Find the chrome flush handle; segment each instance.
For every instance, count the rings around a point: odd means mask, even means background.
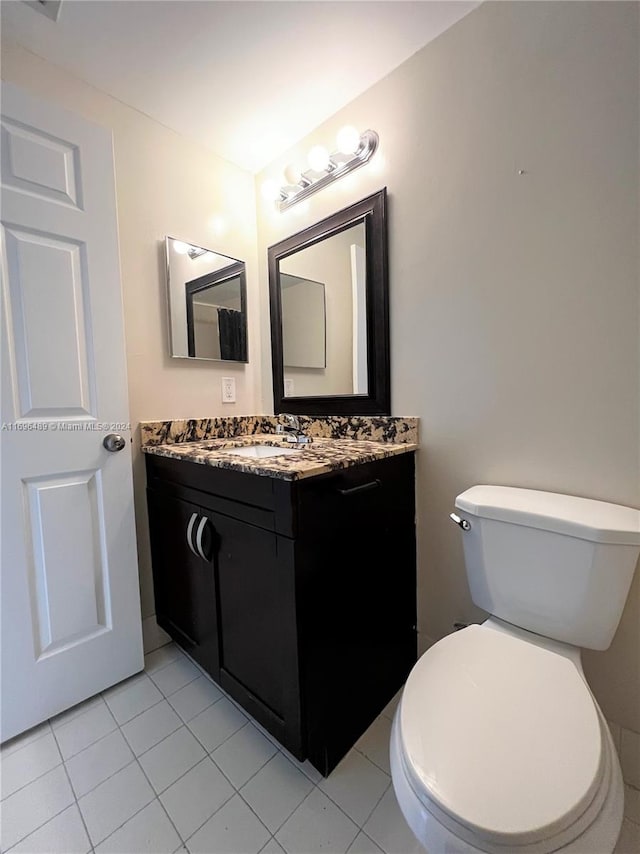
[[[450,514],[450,519],[460,527],[464,531],[470,531],[471,527],[470,523],[465,519],[463,519],[457,515],[453,513]]]

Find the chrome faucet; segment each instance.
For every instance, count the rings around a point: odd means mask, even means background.
[[[275,432],[281,434],[286,432],[286,441],[290,443],[301,444],[308,444],[312,442],[312,438],[307,436],[302,432],[298,416],[290,414],[283,414],[282,417],[286,423],[277,425]]]

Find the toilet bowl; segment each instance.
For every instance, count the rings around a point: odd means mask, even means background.
[[[623,783],[609,729],[582,675],[578,649],[545,644],[542,639],[491,619],[481,626],[471,626],[444,639],[423,655],[409,677],[393,722],[391,749],[392,777],[398,801],[409,825],[430,854],[470,854],[474,852],[517,852],[539,854],[555,851],[597,854],[613,851],[622,820]]]
[[[468,627],[440,640],[419,659],[408,679],[394,718],[390,747],[392,779],[398,802],[410,828],[429,854],[551,854],[609,854],[614,850],[623,815],[623,784],[617,755],[606,723],[583,675],[579,647],[567,638],[598,648],[609,643],[621,615],[640,547],[640,513],[634,510],[572,497],[499,487],[476,487],[457,497],[456,507],[464,511],[465,559],[474,601],[493,614],[485,623]],[[566,573],[563,577],[555,554],[561,556]],[[548,635],[531,630],[542,624]],[[605,572],[607,585],[598,583]]]

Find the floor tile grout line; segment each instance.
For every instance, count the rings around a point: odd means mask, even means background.
[[[92,845],[92,849],[100,845],[108,839],[115,833],[152,803],[156,799],[165,813],[166,811],[154,789],[144,770],[134,755],[133,759],[120,769],[112,774],[95,787],[90,791],[95,791],[101,784],[111,779],[117,774],[134,764],[137,764],[148,783],[154,796],[152,799],[135,812],[94,846],[92,839],[87,830],[88,837]],[[179,839],[182,840],[182,837],[173,824],[171,817],[167,815],[170,822],[176,831]],[[84,823],[84,817],[78,801],[78,807]]]
[[[377,800],[373,808],[370,812],[367,817],[363,822],[360,828],[364,834],[365,832],[364,828],[366,824],[372,816],[389,790],[392,786],[392,781],[390,781],[379,798]]]
[[[82,824],[85,830],[86,835],[90,845],[90,849],[93,853],[94,847],[93,841],[92,839],[79,803],[68,769],[64,760],[63,761],[63,766],[74,800],[76,806],[81,819]]]
[[[60,758],[60,762],[32,779],[9,794],[5,796],[0,796],[0,805],[12,796],[43,777],[47,774],[59,767],[60,764],[64,764],[64,759],[62,756],[60,748],[54,732],[50,725],[49,719],[47,721],[49,728],[49,733],[45,733],[42,737],[43,738],[50,734],[53,738],[56,749]],[[8,755],[11,756],[17,754],[22,750],[38,742],[42,739],[40,737],[30,742],[17,750]],[[0,770],[3,761],[7,760],[8,756],[3,760],[0,756]]]
[[[201,757],[189,768],[159,792],[157,792],[150,779],[149,781],[155,793],[158,798],[168,790],[173,785],[179,781],[198,765],[206,759],[211,757],[205,751],[205,755]],[[155,745],[153,746],[155,747],[165,741],[181,729],[181,727],[175,730]],[[154,747],[150,748],[138,757],[134,757],[138,760],[143,756],[150,752]],[[147,777],[147,775],[141,763],[139,763],[141,766],[143,771]]]
[[[93,791],[120,771],[129,766],[136,758],[129,744],[125,738],[119,727],[117,729],[110,732],[88,746],[85,750],[88,750],[107,738],[114,735],[114,733],[119,732],[122,736],[128,749],[130,750],[132,757],[122,766],[97,783],[85,792],[78,796],[72,782],[72,787],[78,800],[84,797]],[[80,753],[69,758],[74,759],[81,755]],[[63,764],[67,765],[67,761],[63,759]]]
[[[131,815],[123,822],[106,836],[96,843],[94,845],[90,837],[89,837],[94,849],[98,847],[116,832],[122,828],[125,824],[136,816],[141,812],[155,800],[157,800],[157,797],[153,797],[151,801],[148,802],[134,813]],[[128,763],[131,765],[132,763]]]
[[[59,732],[76,723],[97,708],[101,708],[101,703],[94,702],[90,707],[74,716],[71,719],[56,727],[52,726],[52,731],[57,734]],[[109,714],[116,724],[118,724],[103,696],[102,692],[99,693],[90,698],[87,699],[86,703],[90,703],[95,700],[100,699]]]
[[[168,702],[171,707],[175,713],[179,716],[186,726],[186,721],[184,721],[177,711],[170,702],[169,697],[173,696],[179,691],[183,689],[181,688],[178,689],[169,695],[165,695],[158,686],[153,683],[156,688],[160,693],[162,695],[160,700],[158,700],[151,705],[141,711],[137,713],[131,718],[127,720],[120,723],[116,720],[117,727],[121,729],[146,712],[155,707],[159,705],[164,701]],[[194,681],[195,679],[187,683],[182,687],[186,687]],[[109,710],[114,718],[113,711],[112,713],[110,708]],[[217,700],[210,704],[213,705]],[[108,705],[105,700],[106,705]]]
[[[77,757],[87,749],[94,746],[97,742],[108,736],[113,734],[119,727],[116,723],[114,728],[100,736],[96,739],[88,744],[80,750],[67,756],[63,756],[62,759],[65,764],[68,761]]]
[[[250,719],[246,719],[246,723],[241,726],[232,733],[226,737],[223,741],[210,750],[207,747],[198,736],[197,733],[192,730],[189,724],[185,724],[189,729],[192,734],[201,745],[209,757],[216,750],[228,741],[242,729],[243,729],[247,722],[248,724]],[[209,709],[219,701],[215,701],[217,702],[210,705],[212,706],[206,707]],[[191,720],[193,721],[199,715],[197,715]],[[225,773],[220,769],[223,774]],[[228,781],[233,785],[230,780]]]
[[[246,800],[241,791],[236,792],[244,802],[257,817],[266,828],[268,832],[272,833],[273,838],[276,838],[276,834],[278,833],[299,807],[312,793],[317,788],[317,784],[312,784],[312,788],[296,805],[286,817],[278,826],[275,831],[271,831],[271,829],[265,825],[263,821],[253,808]]]
[[[302,766],[302,761],[298,760],[291,754],[284,747],[277,739],[259,724],[257,726],[259,732],[267,738],[274,746],[289,762],[315,785],[318,785],[319,781],[316,781]],[[250,722],[256,725],[257,723],[254,718],[250,718]]]
[[[350,844],[351,845],[360,831],[364,832],[364,825],[369,819],[388,790],[390,784],[386,786],[382,794],[363,823],[361,824],[354,818],[347,813],[346,810],[321,788],[319,784],[315,784],[314,786],[293,811],[274,833],[273,838],[280,844],[275,835],[281,830],[284,825],[291,817],[296,810],[313,794],[314,790],[318,790],[323,795],[356,827],[358,832]]]
[[[158,700],[151,705],[147,707],[122,723],[116,722],[119,729],[127,725],[151,709],[159,705],[167,699],[163,695],[160,700]]]
[[[63,759],[64,763],[73,758],[81,753],[86,749],[96,743],[100,739],[96,739],[89,744],[82,748],[83,749],[66,757],[62,753],[62,749],[60,746],[56,730],[52,728],[54,735],[57,744]],[[115,731],[115,729],[119,728],[119,725],[113,714],[101,694],[95,696],[100,696],[103,701],[108,713],[116,726],[112,730],[102,735],[108,735]],[[65,727],[70,724],[74,722],[76,719],[75,716],[72,720],[63,725]],[[102,738],[103,736],[99,737]]]
[[[48,719],[52,732],[57,732],[90,712],[95,708],[101,705],[97,701],[99,697],[104,704],[104,699],[101,692],[90,697],[53,717]],[[54,726],[53,722],[56,718],[66,714],[74,709],[77,709],[76,713],[70,718]],[[87,708],[80,709],[81,706],[87,706]]]
[[[152,745],[144,750],[140,754],[136,754],[134,749],[128,739],[121,727],[120,730],[128,746],[131,750],[135,758],[138,759],[146,754],[165,741],[177,732],[183,727],[188,728],[186,723],[178,716],[180,721],[180,725]],[[171,709],[177,714],[172,706]],[[160,705],[159,703],[155,705]]]
[[[361,830],[363,830],[364,826],[371,816],[388,790],[391,783],[390,778],[388,782],[379,798],[376,800],[375,804],[363,822],[361,824],[353,817],[329,794],[319,784],[315,787],[329,800],[353,823]],[[323,780],[328,778],[323,778]]]
[[[213,681],[209,675],[204,673],[205,672],[191,656],[177,644],[174,641],[174,644],[179,653],[179,656],[187,661],[187,662],[192,664],[198,671],[200,673],[207,676],[210,681]],[[154,673],[158,673],[180,660],[180,657],[170,662],[166,665],[152,672]],[[149,678],[153,678],[151,673],[148,673],[145,668],[142,672],[146,672]],[[190,683],[185,683],[184,687]],[[182,690],[179,688],[175,690]],[[216,684],[215,682],[212,684]]]
[[[240,788],[236,787],[236,786],[227,775],[223,769],[218,763],[213,756],[213,753],[220,747],[221,747],[235,735],[243,729],[245,728],[243,727],[239,730],[238,730],[224,742],[223,742],[210,753],[208,754],[210,759],[212,760],[218,769],[228,781],[238,794],[241,788],[248,784],[271,760],[275,754],[272,755],[244,782],[242,783]]]
[[[163,805],[160,796],[165,793],[171,787],[182,779],[196,767],[207,759],[211,760],[216,768],[222,775],[232,788],[232,793],[217,809],[206,818],[204,822],[185,839],[181,835],[177,830],[180,839],[182,839],[183,845],[186,845],[187,839],[189,839],[196,833],[226,804],[235,795],[240,794],[239,790],[235,785],[229,778],[225,773],[221,767],[216,763],[212,755],[213,751],[209,752],[206,747],[198,738],[196,734],[189,729],[189,731],[200,745],[205,751],[205,756],[200,759],[195,765],[190,768],[177,778],[168,786],[159,793],[156,796],[164,808],[164,803]],[[247,719],[247,723],[241,727],[229,736],[222,742],[214,748],[214,752],[216,750],[228,741],[242,729],[251,722]],[[255,773],[250,779],[262,769],[272,757],[269,758]],[[185,723],[184,726],[188,726]],[[243,783],[244,786],[247,783]],[[144,774],[144,768],[143,771]]]
[[[200,709],[197,713],[187,720],[183,718],[178,709],[174,707],[169,698],[166,698],[169,703],[176,713],[181,719],[185,725],[186,725],[212,706],[216,704],[219,700],[223,699],[223,694],[221,696],[202,709]],[[180,693],[178,691],[171,695],[169,696],[175,696],[176,693]]]
[[[360,833],[364,835],[366,839],[378,848],[385,854],[387,854],[382,847],[365,832],[363,828],[360,828],[359,834],[356,837],[350,844],[349,848],[347,850],[346,854],[349,854],[357,838]]]
[[[185,846],[190,839],[215,815],[237,794],[250,810],[258,819],[268,832],[272,834],[271,838],[275,838],[275,834],[266,826],[260,817],[242,795],[240,789],[235,786],[235,785],[216,762],[212,755],[213,751],[211,752],[207,752],[207,756],[203,758],[200,762],[204,761],[205,758],[209,758],[227,781],[230,785],[233,791],[231,795],[212,813],[208,816],[206,820],[184,840],[183,839]],[[242,787],[246,786],[259,772],[270,761],[274,758],[275,754],[274,754],[262,764],[251,776],[242,785]],[[247,719],[247,724],[243,725],[239,730],[238,729],[213,750],[216,750],[229,740],[248,724],[251,722]],[[194,766],[174,782],[177,782],[196,766]],[[194,732],[194,736],[204,748],[206,750],[205,746],[200,742]],[[168,786],[167,789],[163,790],[163,794],[166,790],[172,786]],[[297,809],[298,804],[294,810]],[[290,817],[289,815],[285,821]],[[284,758],[287,759],[286,755]],[[196,763],[197,765],[201,763]],[[314,788],[316,787],[314,783]]]
[[[240,793],[234,789],[232,794],[212,813],[191,833],[187,837],[183,839],[183,843],[186,847],[189,840],[204,827],[204,825],[224,807],[235,795]]]
[[[152,676],[148,676],[156,687],[159,692],[163,695],[164,699],[167,699],[177,693],[184,688],[191,684],[199,678],[199,674],[194,677],[194,678],[189,680],[185,683],[173,691],[169,693],[165,693],[161,687],[153,680]]]
[[[177,778],[168,786],[159,793],[156,793],[156,797],[159,799],[160,795],[167,791],[168,787],[169,788],[185,776],[195,767],[207,758],[212,758],[209,752],[204,744],[200,741],[195,733],[189,728],[187,723],[182,720],[176,710],[171,707],[176,714],[177,714],[181,721],[181,725],[170,733],[165,736],[153,745],[144,751],[138,756],[135,753],[125,734],[120,726],[118,727],[127,745],[131,751],[133,755],[133,761],[139,761],[140,757],[144,756],[147,753],[180,730],[183,727],[187,728],[188,730],[205,752],[205,755],[186,771]],[[110,779],[114,774],[119,772],[116,771],[102,782],[106,782],[106,779]],[[146,778],[147,775],[141,765],[140,766]],[[149,781],[152,788],[155,794],[155,789],[151,783],[151,781]],[[215,701],[211,705],[206,708],[210,708],[214,704],[219,701]],[[125,766],[122,767],[128,767],[128,765],[132,763],[130,762]],[[227,781],[232,785],[231,781]],[[128,724],[130,721],[125,722]],[[154,704],[159,705],[160,703]],[[181,839],[182,837],[178,834]],[[152,706],[148,708],[153,708]],[[143,714],[143,712],[139,714]],[[218,767],[217,765],[216,763],[216,767]],[[225,777],[227,780],[226,776],[225,774]],[[149,710],[144,710],[147,711]],[[198,716],[193,716],[196,717]],[[124,769],[119,769],[122,770]],[[93,787],[96,788],[98,787]]]
[[[212,818],[219,813],[222,808],[235,796],[238,795],[245,805],[254,815],[265,830],[271,835],[265,844],[265,845],[272,839],[276,837],[266,825],[263,820],[247,802],[241,794],[241,792],[233,787],[234,789],[233,794],[210,815],[203,824],[186,839],[184,843],[186,847],[190,839],[203,828],[206,823]]]
[[[155,792],[155,789],[152,783],[141,764],[137,759],[140,768],[155,795],[155,800],[157,800],[162,810],[165,814],[171,825],[175,831],[178,838],[183,845],[184,841],[182,836],[175,825],[171,817],[159,797],[158,793]]]
[[[64,764],[64,760],[62,758],[59,763],[40,774],[29,781],[0,800],[0,805],[4,805],[6,801],[10,799],[13,795],[17,794],[22,791],[30,785],[40,780],[49,773]]]
[[[16,846],[26,839],[32,834],[44,827],[49,822],[56,818],[73,804],[73,802],[67,805],[54,814],[48,817],[42,824],[30,829],[28,833],[21,837],[12,844],[11,848],[6,849],[6,854],[10,854]]]
[[[390,773],[384,768],[380,765],[372,758],[354,745],[353,749],[359,753],[370,762],[377,768],[383,772],[388,777],[390,777]]]
[[[148,671],[146,667],[146,661],[142,671],[143,672],[150,676],[150,672],[158,672],[178,660],[180,656],[184,657],[184,654],[178,644],[172,643],[163,645],[164,646],[145,654],[144,657],[145,660],[151,655],[155,652],[157,652],[162,649],[166,646],[173,646],[177,650],[178,654],[175,659],[173,659],[157,668],[153,671]]]
[[[122,771],[126,769],[137,760],[134,754],[131,759],[124,765],[110,774],[94,786],[89,790],[78,797],[77,798],[79,806],[80,804],[80,800],[81,800],[98,789],[102,784],[110,780],[115,776]]]
[[[68,781],[73,798],[73,802],[65,806],[53,815],[49,816],[43,823],[34,828],[32,828],[23,836],[14,842],[11,848],[7,849],[7,854],[15,848],[19,844],[26,839],[32,834],[39,830],[66,810],[75,803],[81,816],[81,819],[91,846],[90,850],[93,851],[93,846],[91,838],[88,832],[72,785],[63,760],[62,764]],[[54,738],[59,751],[61,752],[55,735],[55,731],[53,731]],[[54,770],[61,766],[56,766],[47,773]]]
[[[8,750],[7,744],[24,736],[29,730],[20,733],[7,741],[2,745],[0,745],[0,762],[28,747],[36,743],[53,732],[49,719],[38,724],[35,724],[31,729],[40,726],[45,723],[48,724],[49,732],[45,732],[20,747],[13,748],[9,753],[5,752]]]

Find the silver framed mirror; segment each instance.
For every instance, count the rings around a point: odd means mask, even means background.
[[[165,243],[171,357],[214,361],[247,362],[246,268],[244,262],[203,247],[167,236]]]

